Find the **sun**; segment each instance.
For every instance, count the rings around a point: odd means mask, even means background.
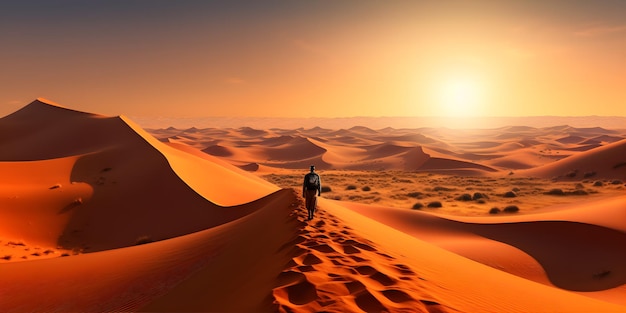
[[[457,117],[472,116],[476,116],[481,114],[484,97],[484,86],[478,76],[456,74],[458,75],[452,75],[441,80],[439,87],[437,101],[438,112],[445,116]]]

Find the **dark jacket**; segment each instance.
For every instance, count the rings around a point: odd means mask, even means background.
[[[306,190],[316,190],[318,191],[318,195],[321,194],[321,180],[320,176],[316,173],[315,172],[311,172],[307,174],[306,174],[304,178],[303,187],[303,192]],[[309,178],[313,178],[312,179],[317,181],[317,183],[314,187],[313,185],[309,185]]]

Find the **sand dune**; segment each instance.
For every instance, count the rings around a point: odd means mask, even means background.
[[[598,215],[605,219],[613,218],[624,221],[624,217],[618,214],[626,200],[624,196],[611,201],[612,205],[592,210],[588,207],[598,203],[590,203],[570,206],[568,210],[534,215],[512,216],[493,218],[467,218],[436,216],[417,211],[379,207],[350,203],[343,205],[358,212],[406,233],[433,243],[464,256],[525,278],[575,291],[597,291],[618,287],[626,283],[626,253],[618,247],[626,245],[626,234],[624,226],[597,225]],[[508,247],[514,247],[520,250],[513,251]],[[606,277],[599,277],[607,272]],[[496,242],[484,243],[490,240]]]
[[[107,118],[70,111],[42,101],[35,101],[17,113],[0,120],[3,129],[15,135],[7,142],[3,142],[1,161],[36,160],[40,161],[1,163],[12,175],[3,177],[3,194],[15,194],[16,199],[2,206],[7,214],[14,206],[38,215],[37,207],[42,206],[63,217],[55,217],[64,228],[56,227],[54,231],[42,222],[43,230],[34,225],[25,228],[21,232],[47,232],[47,238],[37,238],[36,242],[46,241],[47,245],[90,251],[96,251],[133,245],[139,237],[148,236],[153,240],[170,238],[224,223],[247,213],[245,210],[222,208],[217,205],[234,205],[249,202],[278,189],[254,176],[239,173],[233,166],[219,165],[162,144],[123,117]],[[22,202],[20,194],[38,193],[45,190],[36,202],[26,199]],[[39,173],[56,173],[55,177],[43,185]],[[254,188],[247,190],[236,190],[235,185],[247,184]],[[20,131],[28,127],[31,132],[21,140]],[[48,116],[47,123],[32,123],[31,118],[36,121]],[[21,171],[14,170],[21,165],[30,169]],[[163,228],[160,221],[168,221],[169,227]],[[30,240],[31,236],[25,235],[18,240]],[[12,214],[2,220],[12,220]],[[58,118],[63,124],[54,123]]]
[[[193,133],[203,138],[188,139],[186,143],[239,166],[246,164],[257,164],[264,168],[293,169],[305,166],[307,162],[294,162],[298,160],[318,162],[321,169],[368,170],[423,170],[465,174],[472,173],[481,176],[497,173],[537,168],[585,151],[591,151],[626,138],[626,131],[604,129],[599,127],[577,128],[565,125],[541,128],[514,126],[495,129],[457,131],[443,128],[395,129],[389,127],[379,130],[363,127],[335,130],[319,128],[289,130],[285,129],[273,129],[265,131],[231,129],[217,133],[217,129],[205,129]],[[160,139],[177,136],[186,131],[171,129],[167,130],[150,130]],[[595,171],[599,178],[621,178],[619,174],[613,175],[612,171]],[[434,159],[425,163],[416,149],[420,149]],[[534,171],[528,174],[543,176]],[[305,143],[304,137],[314,144]],[[212,142],[204,146],[202,142]],[[417,160],[410,159],[414,154]]]
[[[549,177],[570,177],[570,178],[587,176],[588,177],[597,177],[626,179],[626,141],[625,139],[593,149],[588,150],[556,162],[539,167],[531,169],[524,173],[526,175]]]
[[[531,214],[475,217],[446,216],[416,210],[321,199],[316,220],[305,222],[299,191],[279,188],[251,172],[280,173],[289,169],[306,169],[311,162],[323,169],[422,171],[427,179],[455,182],[454,176],[430,177],[436,173],[483,176],[492,181],[509,175],[510,167],[526,168],[511,175],[559,176],[564,170],[595,171],[594,177],[623,178],[624,140],[613,142],[604,134],[623,139],[624,133],[601,129],[513,127],[460,133],[444,129],[403,130],[356,127],[344,130],[314,129],[195,128],[150,130],[154,137],[125,116],[108,117],[67,109],[41,98],[0,120],[0,312],[208,311],[212,312],[624,312],[626,305],[622,299],[626,278],[624,195],[540,209]],[[589,139],[599,141],[601,146],[560,159],[555,157]],[[566,137],[573,132],[582,140],[556,140]]]

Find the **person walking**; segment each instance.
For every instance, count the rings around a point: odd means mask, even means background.
[[[310,172],[305,175],[303,185],[303,196],[305,199],[305,205],[307,209],[308,213],[308,220],[312,220],[314,216],[316,210],[317,196],[321,196],[321,180],[319,175],[315,171],[315,166],[311,164],[310,168]]]

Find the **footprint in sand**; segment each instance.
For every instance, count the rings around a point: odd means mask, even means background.
[[[409,267],[403,264],[395,264],[391,267],[393,268],[398,272],[403,275],[412,276],[416,275],[415,274]]]
[[[314,311],[329,311],[345,309],[345,303],[351,302],[364,312],[414,311],[422,306],[421,310],[429,312],[446,312],[446,308],[431,300],[419,300],[412,297],[406,290],[418,288],[417,274],[407,265],[392,261],[396,258],[379,250],[374,243],[351,233],[351,228],[342,225],[341,221],[323,211],[317,215],[324,218],[313,223],[303,223],[301,234],[290,242],[294,248],[292,254],[293,258],[277,279],[277,285],[273,293],[280,312],[291,312],[295,310]],[[328,272],[328,266],[332,266],[332,272]],[[301,213],[298,218],[304,219]]]
[[[426,310],[430,313],[447,313],[448,311],[445,307],[441,305],[437,302],[429,300],[425,300],[423,299],[418,301],[425,305]]]
[[[287,299],[290,304],[301,305],[309,303],[317,299],[318,297],[317,290],[314,284],[308,281],[305,275],[301,273],[293,272],[286,274],[284,272],[280,274],[287,277],[278,277],[289,282],[287,284],[275,289],[274,292],[274,296],[280,298]]]
[[[327,244],[317,244],[309,247],[310,248],[317,251],[324,253],[336,253],[337,251]]]
[[[311,265],[320,264],[324,262],[318,257],[313,254],[309,253],[307,253],[304,257],[301,262],[304,265]]]
[[[366,312],[389,312],[388,308],[383,305],[378,299],[367,290],[364,290],[356,294],[354,299],[357,306]]]
[[[370,279],[384,286],[390,286],[395,284],[396,280],[390,277],[384,273],[380,271],[369,265],[359,266],[355,268],[358,273],[369,278]]]
[[[395,303],[401,303],[410,301],[414,301],[414,300],[410,295],[405,292],[401,290],[391,289],[387,289],[389,290],[383,290],[382,293],[385,297]]]

